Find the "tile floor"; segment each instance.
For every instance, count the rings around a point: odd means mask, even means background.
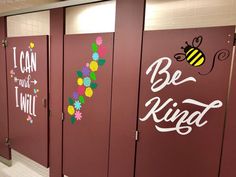
[[[12,151],[12,166],[10,167],[8,167],[0,162],[0,177],[49,177],[49,169],[46,168],[28,158],[13,150]]]

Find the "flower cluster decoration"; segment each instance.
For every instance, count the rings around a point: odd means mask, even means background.
[[[77,90],[73,92],[72,97],[69,97],[68,100],[69,104],[67,108],[67,111],[70,116],[71,123],[73,124],[77,121],[81,120],[82,118],[82,109],[85,103],[86,99],[86,98],[90,98],[94,95],[94,91],[97,87],[98,86],[96,82],[96,72],[98,71],[99,67],[104,65],[106,61],[103,59],[106,53],[106,49],[104,45],[101,43],[103,43],[102,36],[101,38],[100,36],[96,38],[96,42],[92,43],[91,47],[92,51],[93,52],[91,57],[92,57],[91,61],[87,63],[86,64],[81,70],[77,71],[77,77],[76,82],[77,86]]]

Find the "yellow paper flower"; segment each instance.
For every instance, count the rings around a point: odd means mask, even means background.
[[[68,108],[68,112],[70,115],[74,115],[75,111],[73,106],[69,105]]]
[[[90,68],[92,72],[93,70],[93,72],[98,70],[98,63],[95,61],[91,61],[90,64]]]
[[[36,45],[32,42],[30,42],[30,47],[32,50],[35,46]]]
[[[83,79],[82,78],[78,78],[77,80],[77,84],[81,86],[82,84],[83,86]]]
[[[91,87],[87,87],[85,91],[85,95],[88,97],[92,97],[93,93],[93,89],[92,91]]]

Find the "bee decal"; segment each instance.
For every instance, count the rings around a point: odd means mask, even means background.
[[[182,47],[180,48],[184,50],[184,53],[178,53],[174,56],[177,61],[181,61],[185,60],[191,65],[195,67],[198,67],[204,64],[205,60],[205,56],[204,54],[198,47],[201,45],[203,38],[202,36],[197,36],[199,37],[195,37],[192,42],[192,45],[189,45],[187,41],[184,43],[186,43],[186,47]]]

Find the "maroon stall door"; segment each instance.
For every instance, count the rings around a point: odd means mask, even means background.
[[[47,36],[39,36],[37,37],[20,37],[8,38],[7,55],[7,64],[8,86],[9,112],[9,121],[10,143],[12,148],[45,166],[48,166],[48,89],[48,45]]]
[[[220,163],[227,99],[232,53],[234,34],[235,27],[218,27],[216,28],[207,28],[178,30],[146,31],[144,35],[140,88],[139,117],[138,129],[140,133],[140,137],[137,143],[136,177],[218,177]]]
[[[6,142],[8,138],[8,124],[7,101],[7,87],[6,68],[6,51],[4,46],[1,46],[0,49],[0,88],[1,92],[0,97],[0,140],[0,158],[3,157],[6,159],[10,160],[11,158],[10,148],[9,147]],[[5,39],[6,35],[6,17],[0,17],[0,38],[1,40]]]
[[[113,47],[113,33],[107,33],[103,34],[65,35],[65,45],[64,50],[65,54],[64,61],[64,111],[65,117],[64,124],[63,147],[63,172],[70,177],[103,177],[107,176],[108,160],[110,113],[111,91],[112,65]]]

